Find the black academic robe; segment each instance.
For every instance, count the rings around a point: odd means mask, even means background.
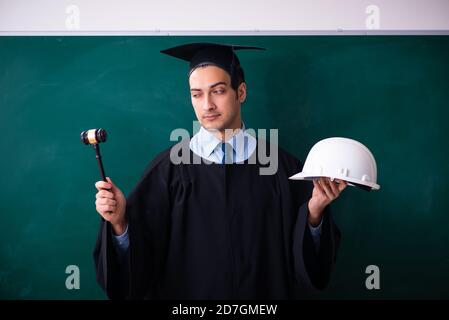
[[[275,175],[259,175],[260,164],[205,164],[173,164],[170,160],[170,148],[157,156],[147,168],[134,190],[128,195],[126,211],[129,222],[129,231],[130,246],[126,258],[120,264],[114,246],[110,224],[102,219],[94,254],[98,282],[110,298],[151,299],[295,299],[303,297],[304,292],[322,289],[327,285],[336,257],[340,234],[332,219],[329,208],[325,209],[319,251],[316,251],[308,225],[308,210],[307,203],[312,194],[313,184],[308,181],[288,180],[289,176],[301,171],[302,166],[296,158],[279,148],[278,153],[278,169]],[[185,143],[191,158],[201,159],[191,151],[186,140],[174,145],[179,149]]]

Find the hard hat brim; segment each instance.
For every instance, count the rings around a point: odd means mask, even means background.
[[[369,187],[373,190],[379,190],[381,186],[373,182],[363,181],[343,176],[332,176],[334,177],[326,176],[320,176],[312,175],[302,172],[301,172],[289,177],[289,179],[294,180],[305,180],[310,181],[319,179],[321,177],[325,177],[333,179],[337,179],[347,181],[349,186],[354,186],[352,183]]]

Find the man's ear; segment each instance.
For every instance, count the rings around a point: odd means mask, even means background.
[[[239,86],[237,90],[237,98],[241,104],[242,103],[246,100],[246,85],[243,81]]]

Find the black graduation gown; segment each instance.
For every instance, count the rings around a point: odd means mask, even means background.
[[[289,176],[302,170],[302,166],[296,158],[279,148],[278,152],[279,162],[277,173],[273,175],[259,175],[260,164],[199,164],[173,164],[170,160],[170,148],[157,156],[149,165],[135,188],[128,196],[126,211],[128,217],[130,246],[123,264],[119,263],[114,246],[110,224],[102,219],[94,254],[98,282],[110,298],[151,299],[290,299],[301,298],[305,292],[323,289],[328,283],[331,270],[335,262],[341,234],[332,220],[329,208],[325,210],[319,251],[316,252],[307,221],[308,210],[307,203],[311,196],[313,187],[312,182],[288,180]],[[190,156],[200,158],[189,149]]]

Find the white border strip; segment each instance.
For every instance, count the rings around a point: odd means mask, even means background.
[[[340,29],[336,30],[330,30],[326,31],[322,30],[312,31],[289,30],[281,31],[259,30],[235,31],[187,31],[171,30],[135,31],[0,31],[0,36],[276,36],[303,35],[307,36],[322,35],[364,35],[368,36],[385,35],[449,35],[449,30],[345,30]]]

